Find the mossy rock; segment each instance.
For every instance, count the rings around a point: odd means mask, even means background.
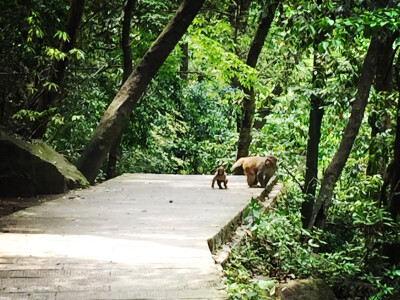
[[[89,184],[86,178],[79,172],[75,166],[71,164],[60,154],[43,142],[37,141],[28,142],[16,137],[8,135],[4,129],[0,128],[0,196],[32,196],[42,194],[55,194],[67,192],[69,190],[88,186]]]
[[[328,285],[321,279],[316,279],[310,278],[308,279],[291,281],[290,283],[284,284],[280,284],[277,288],[277,296],[282,300],[337,300],[334,294]]]

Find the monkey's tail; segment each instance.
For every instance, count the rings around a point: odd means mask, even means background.
[[[237,160],[233,165],[231,169],[232,171],[243,164],[243,158],[241,158]]]

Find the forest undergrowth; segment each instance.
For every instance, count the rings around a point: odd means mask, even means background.
[[[257,201],[253,201],[245,212],[243,218],[243,225],[248,231],[245,241],[231,255],[230,260],[224,268],[226,285],[231,299],[276,299],[276,284],[309,277],[323,279],[332,289],[338,299],[400,299],[400,269],[390,264],[384,254],[383,245],[387,242],[399,241],[398,235],[399,225],[394,222],[383,209],[379,209],[374,201],[352,201],[348,198],[341,202],[337,201],[326,228],[322,229],[315,228],[311,231],[302,228],[300,209],[302,200],[301,193],[295,185],[286,183],[285,193],[279,197],[274,208],[264,214],[260,214],[261,205]],[[352,193],[349,189],[347,193]]]

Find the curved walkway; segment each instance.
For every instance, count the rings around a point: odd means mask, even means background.
[[[207,240],[213,237],[247,205],[252,197],[260,196],[262,189],[248,189],[244,176],[229,176],[228,190],[211,189],[212,176],[200,175],[186,175],[126,174],[86,190],[74,191],[57,199],[18,212],[0,219],[0,299],[227,299],[217,266],[212,259]]]

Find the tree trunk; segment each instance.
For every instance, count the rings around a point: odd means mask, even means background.
[[[60,52],[67,53],[74,47],[79,26],[81,20],[85,2],[84,0],[71,0],[67,18],[65,31],[68,35],[69,39],[68,41],[61,41],[59,48]],[[30,105],[30,108],[39,112],[42,112],[52,107],[57,106],[56,100],[59,93],[53,89],[49,91],[50,90],[44,89],[39,96],[35,97],[36,101]],[[56,84],[60,88],[64,78],[66,69],[68,62],[68,58],[62,60],[54,61],[51,68],[49,82]],[[32,125],[32,131],[33,129],[32,137],[37,138],[42,138],[47,128],[49,117],[45,117],[43,120],[39,120]]]
[[[122,33],[121,42],[121,46],[123,53],[123,76],[122,85],[128,79],[133,70],[132,63],[132,52],[130,44],[130,38],[129,38],[131,26],[131,22],[133,11],[134,6],[137,0],[128,0],[124,9],[124,15]]]
[[[184,43],[180,45],[180,46],[182,54],[180,70],[180,76],[182,79],[182,80],[186,81],[188,77],[189,58],[189,46],[187,42]]]
[[[92,137],[78,161],[77,164],[78,169],[85,175],[89,182],[93,184],[103,162],[112,145],[120,133],[133,108],[160,67],[183,35],[203,4],[205,0],[184,0],[176,12],[174,16],[164,29],[157,39],[145,54],[115,97],[101,119]]]
[[[252,88],[248,89],[247,88],[243,88],[246,97],[242,99],[242,114],[241,118],[239,138],[238,142],[237,155],[236,159],[249,155],[249,147],[252,139],[251,134],[252,126],[254,118],[255,110],[255,100],[254,91]]]
[[[132,72],[132,58],[129,35],[130,34],[132,14],[133,10],[136,0],[127,0],[124,11],[123,27],[122,30],[121,46],[123,53],[123,73],[122,86],[128,78]],[[108,163],[106,173],[106,179],[110,179],[116,177],[116,165],[119,159],[121,152],[121,140],[123,132],[121,129],[121,131],[112,147],[111,147],[108,158]]]
[[[322,106],[324,101],[317,95],[311,95],[311,107],[309,119],[309,125],[307,149],[306,160],[306,167],[304,191],[304,201],[302,204],[301,212],[303,225],[306,228],[310,221],[312,215],[316,190],[318,175],[318,167],[319,145],[321,133],[321,127],[324,110]],[[321,39],[318,39],[314,45],[314,64],[312,81],[313,87],[319,89],[323,87],[324,83],[322,55],[318,51],[318,41]]]
[[[394,150],[394,158],[391,167],[392,173],[390,179],[391,188],[389,202],[389,210],[393,219],[397,220],[400,215],[400,58],[399,56],[396,65],[396,72],[395,72],[397,88],[398,88],[399,96],[397,105],[396,122],[396,132]]]
[[[389,211],[393,220],[398,222],[400,215],[400,57],[398,57],[395,69],[395,73],[396,83],[399,94],[396,112],[396,127],[394,151],[394,157],[387,170],[385,176],[386,177],[382,188],[381,199],[381,203],[386,204],[386,188],[389,183],[390,185],[390,192],[388,208]],[[400,244],[396,241],[392,241],[383,245],[383,255],[387,256],[390,264],[394,265],[398,265],[400,261],[399,253],[400,249]]]
[[[240,130],[237,153],[237,159],[244,156],[248,156],[249,152],[249,148],[251,141],[251,132],[254,119],[255,109],[255,97],[253,88],[243,88],[245,95],[245,97],[242,102],[242,115],[241,119]],[[250,48],[246,62],[248,66],[255,68],[261,51],[273,20],[278,3],[279,2],[275,2],[268,6],[267,6],[260,16],[260,22]]]
[[[379,34],[372,39],[363,64],[361,75],[359,79],[358,88],[352,107],[351,115],[344,131],[343,136],[338,149],[326,170],[323,179],[319,193],[314,205],[313,214],[307,227],[310,229],[314,226],[323,227],[326,221],[328,210],[333,194],[333,190],[337,180],[348,158],[362,121],[364,114],[365,108],[367,104],[370,90],[377,66],[377,59],[378,55],[382,50],[384,43],[384,35]]]
[[[383,175],[385,167],[387,164],[388,158],[388,154],[385,147],[381,147],[379,142],[377,139],[378,134],[383,132],[389,128],[390,124],[390,119],[387,113],[383,113],[380,117],[379,113],[392,105],[388,99],[385,99],[385,107],[379,107],[379,104],[373,105],[374,109],[369,116],[368,121],[371,127],[371,143],[369,149],[369,159],[367,169],[367,174],[372,175],[379,174]],[[387,32],[389,37],[385,40],[385,44],[382,50],[378,57],[378,63],[375,80],[375,87],[376,91],[381,93],[386,98],[392,91],[392,81],[393,77],[392,75],[393,49],[392,47],[395,37],[394,33]]]
[[[230,21],[231,25],[234,29],[233,36],[234,43],[237,44],[237,40],[240,32],[244,31],[247,26],[247,14],[252,0],[233,0],[228,8],[229,16],[231,16]],[[238,50],[235,46],[235,51],[237,55],[239,55]]]

